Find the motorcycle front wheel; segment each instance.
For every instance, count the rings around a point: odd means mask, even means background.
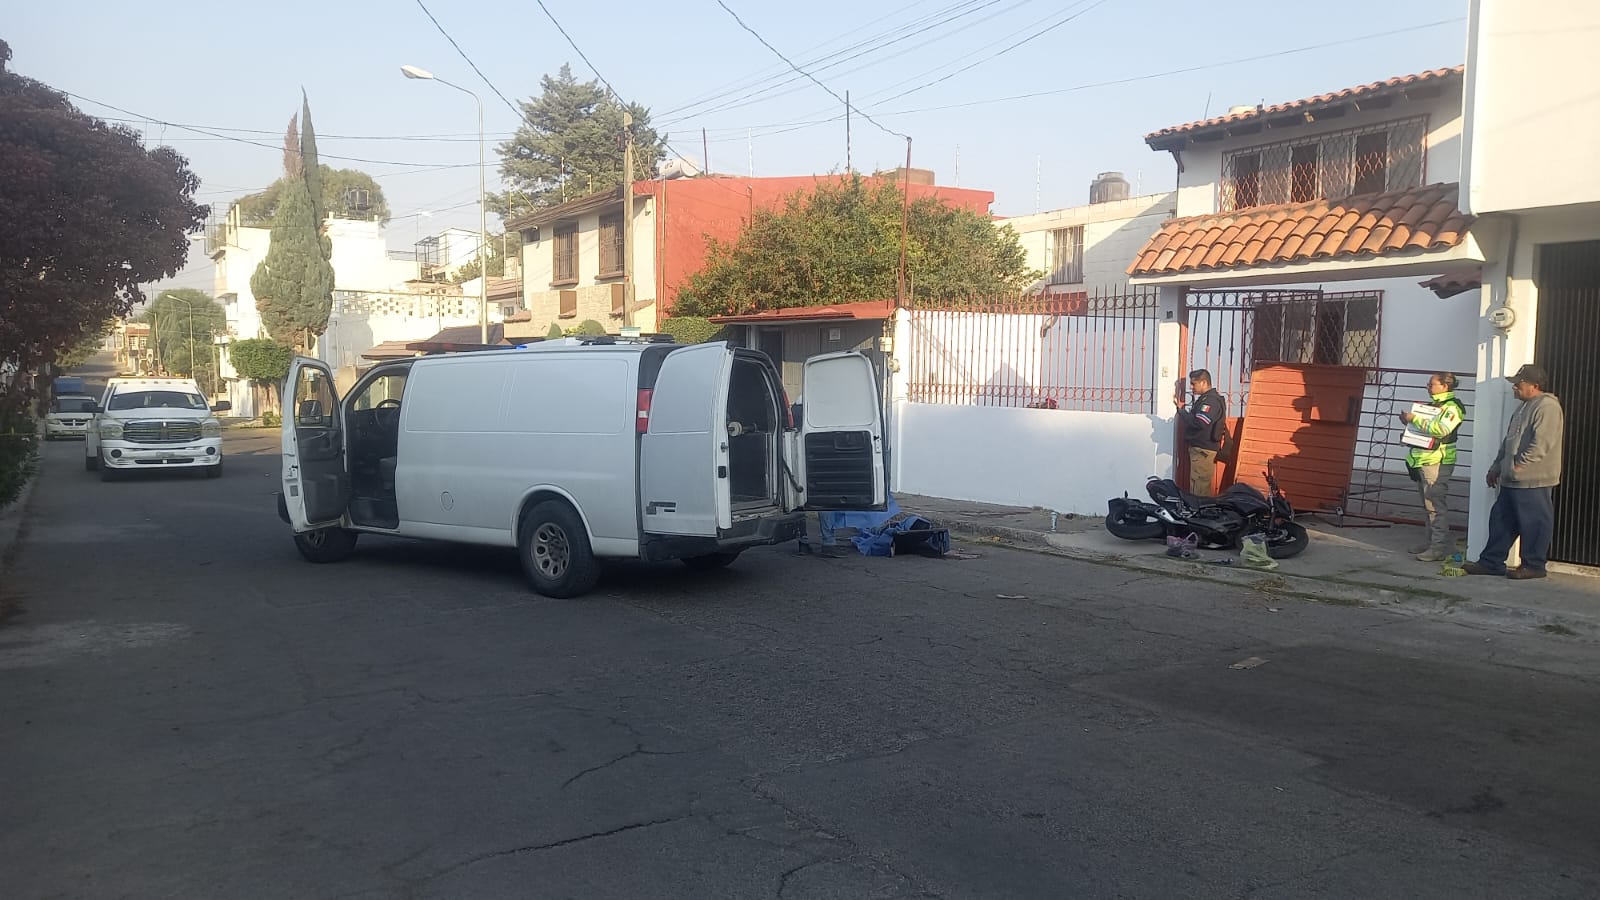
[[[1268,555],[1274,559],[1285,559],[1298,555],[1309,545],[1309,535],[1305,528],[1293,522],[1281,522],[1276,524],[1268,531],[1267,549]]]
[[[1152,540],[1165,536],[1165,527],[1161,522],[1153,518],[1146,512],[1145,505],[1135,502],[1112,502],[1105,521],[1106,529],[1113,535],[1126,540]]]

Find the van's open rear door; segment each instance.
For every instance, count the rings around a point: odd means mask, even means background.
[[[282,458],[283,498],[295,532],[300,533],[340,524],[350,496],[339,400],[331,372],[327,366],[315,360],[297,357],[292,364],[283,393]]]
[[[814,356],[804,363],[801,411],[797,440],[785,447],[789,469],[803,489],[798,508],[809,510],[883,510],[887,503],[883,424],[873,366],[867,357],[855,351]]]
[[[719,529],[732,527],[727,418],[728,395],[734,352],[722,341],[675,349],[664,358],[649,401],[648,427],[640,442],[640,498],[645,533],[715,537]]]

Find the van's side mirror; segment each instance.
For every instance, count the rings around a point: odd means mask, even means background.
[[[211,410],[214,412],[226,412],[231,411],[231,401],[219,401],[211,406]]]

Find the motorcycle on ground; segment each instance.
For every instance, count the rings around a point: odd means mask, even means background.
[[[1129,540],[1156,540],[1171,537],[1186,538],[1195,536],[1201,549],[1238,549],[1247,535],[1261,534],[1270,557],[1281,560],[1301,553],[1310,542],[1306,529],[1294,521],[1294,510],[1279,486],[1270,464],[1265,474],[1271,499],[1250,485],[1235,483],[1217,497],[1199,497],[1181,489],[1172,479],[1152,477],[1145,483],[1150,502],[1124,496],[1109,500],[1105,526],[1112,535]]]

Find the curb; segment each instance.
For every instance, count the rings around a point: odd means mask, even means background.
[[[1111,555],[1066,548],[1051,543],[1047,534],[1001,526],[954,521],[941,523],[955,534],[980,538],[1000,538],[1020,549],[1096,564],[1176,578],[1231,585],[1273,595],[1335,605],[1388,610],[1412,616],[1446,617],[1473,624],[1545,631],[1600,640],[1600,619],[1490,603],[1432,590],[1405,591],[1355,582],[1346,583],[1289,573],[1179,561],[1151,554]]]
[[[4,575],[10,566],[15,548],[21,534],[34,487],[40,479],[42,470],[42,458],[38,467],[22,488],[15,500],[0,511],[0,575]]]

